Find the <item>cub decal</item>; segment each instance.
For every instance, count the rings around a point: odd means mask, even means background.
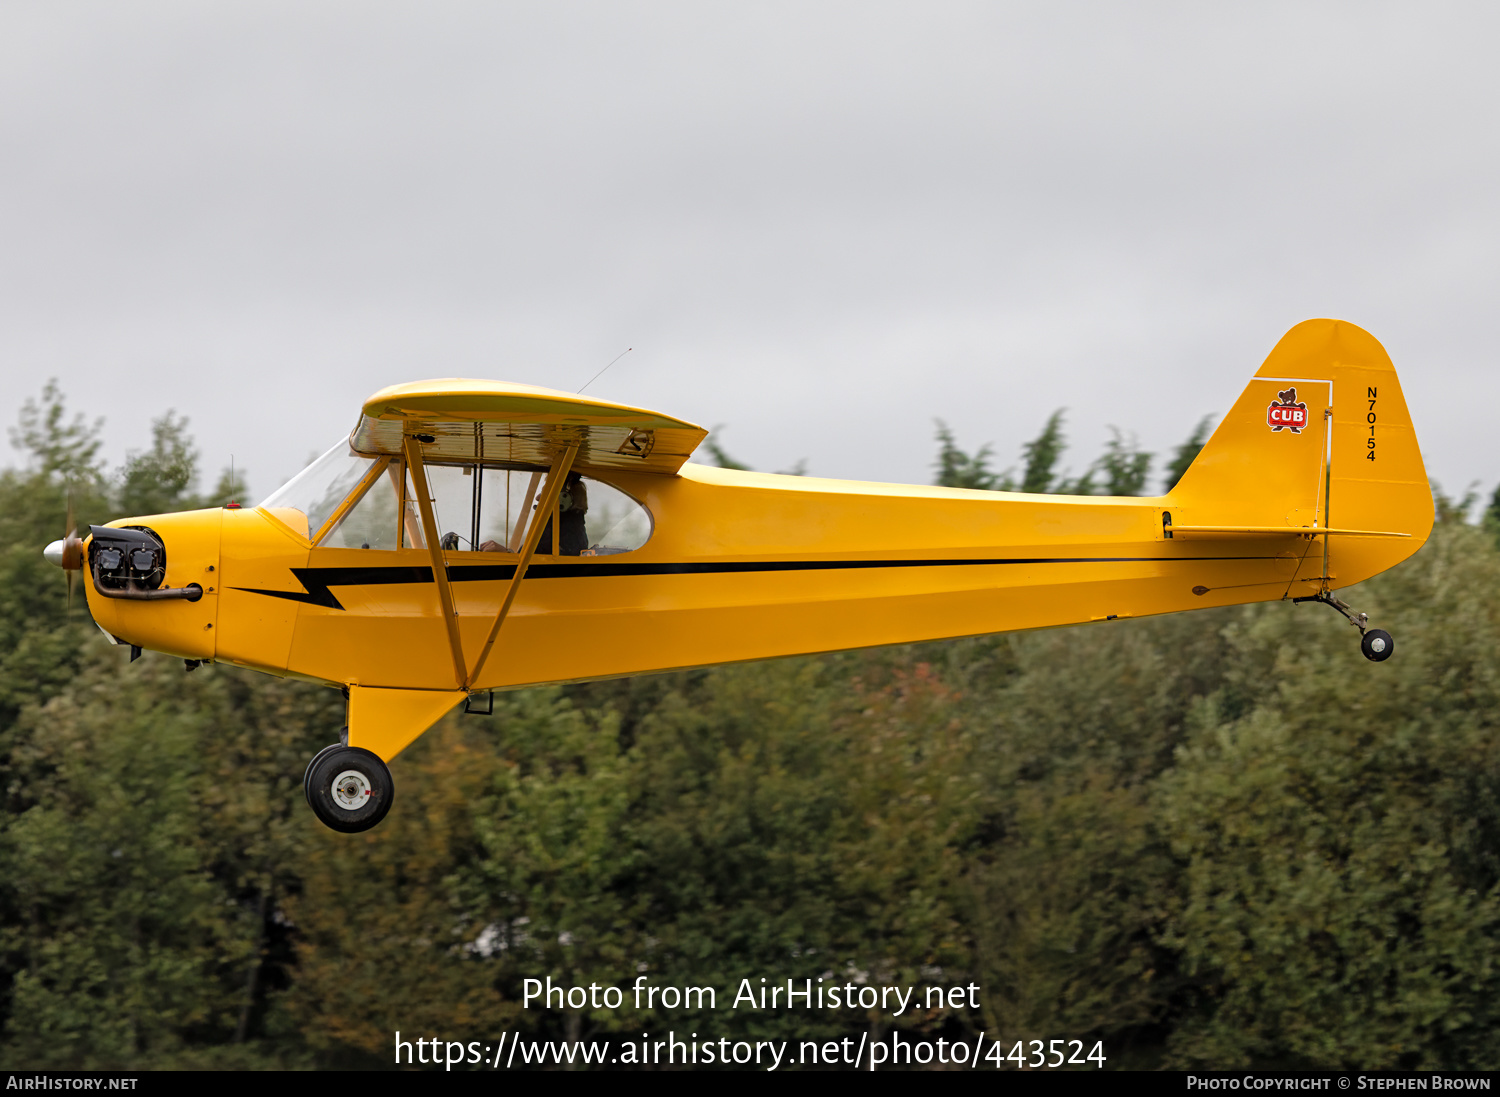
[[[1289,428],[1293,434],[1299,434],[1308,423],[1307,403],[1297,401],[1296,388],[1278,392],[1279,400],[1270,404],[1267,410],[1267,423],[1274,433]]]

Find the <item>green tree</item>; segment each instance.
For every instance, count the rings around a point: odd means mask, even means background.
[[[1469,513],[1479,498],[1477,483],[1470,486],[1463,496],[1454,498],[1446,494],[1437,483],[1431,483],[1434,502],[1435,520],[1438,524],[1467,524]]]
[[[1022,447],[1024,466],[1024,471],[1017,490],[1027,493],[1047,493],[1052,490],[1055,476],[1055,466],[1066,445],[1062,429],[1063,409],[1058,409],[1049,418],[1041,433],[1034,439]]]
[[[4,735],[9,804],[0,840],[0,945],[9,982],[3,1060],[6,1066],[112,1069],[177,1064],[195,1043],[222,1041],[233,1031],[238,973],[251,928],[212,878],[216,851],[203,832],[198,798],[209,785],[203,778],[204,712],[161,679],[182,671],[161,657],[136,666],[128,676],[116,652],[96,643],[77,681],[42,707],[33,707]]]
[[[1482,532],[1455,523],[1440,527],[1415,559],[1348,594],[1400,639],[1397,659],[1375,665],[1361,659],[1346,626],[1330,614],[1310,621],[1279,606],[1249,608],[1227,634],[1235,654],[1222,688],[1206,695],[1195,710],[1194,726],[1157,790],[1155,815],[1183,869],[1162,943],[1177,952],[1194,991],[1169,1044],[1175,1064],[1231,1067],[1270,1062],[1324,1069],[1494,1069],[1500,1061],[1493,1035],[1500,1018],[1500,811],[1500,680],[1493,655],[1500,640],[1500,557]]]
[[[1097,468],[1103,475],[1103,494],[1109,496],[1137,496],[1143,494],[1153,455],[1139,450],[1133,434],[1127,439],[1117,428],[1111,427],[1112,438],[1106,443],[1106,451],[1097,464]]]
[[[952,432],[943,421],[937,420],[937,437],[939,444],[936,485],[942,486],[989,490],[1009,490],[1008,481],[991,470],[988,465],[993,448],[988,444],[972,455],[958,448]]]
[[[1482,516],[1481,522],[1484,528],[1490,531],[1500,542],[1500,485],[1497,485]]]
[[[84,489],[102,486],[103,473],[98,454],[102,444],[101,433],[104,421],[101,417],[89,425],[80,413],[67,421],[65,401],[57,381],[54,377],[45,384],[40,400],[28,398],[21,409],[18,426],[10,429],[12,444],[29,455],[32,471],[47,479],[58,478],[70,486]]]
[[[169,512],[196,505],[191,493],[197,474],[197,455],[187,431],[189,421],[170,410],[152,423],[152,447],[144,452],[134,452],[129,455],[120,473],[119,508],[127,514],[144,515]]]
[[[1089,467],[1081,476],[1074,478],[1062,478],[1055,483],[1050,494],[1063,495],[1098,495],[1095,475],[1098,470],[1097,464]]]
[[[967,674],[968,711],[983,730],[976,767],[997,798],[983,826],[989,841],[973,850],[965,880],[973,896],[965,917],[975,937],[988,1029],[1018,1036],[1044,1032],[1107,1043],[1112,1063],[1128,1045],[1151,1047],[1160,1038],[1151,1034],[1172,1015],[1181,988],[1172,953],[1157,941],[1177,882],[1177,868],[1153,822],[1152,785],[1186,735],[1195,698],[1219,687],[1226,648],[1220,633],[1235,611],[1208,612],[974,641],[994,649]]]
[[[866,683],[859,675],[862,656],[834,660],[793,660],[728,668],[684,681],[685,692],[667,695],[641,727],[631,754],[630,786],[636,790],[629,827],[637,875],[650,897],[640,932],[657,940],[639,958],[660,985],[708,984],[732,995],[743,979],[789,979],[962,983],[971,973],[954,893],[982,791],[970,762],[967,728],[953,717],[954,696],[924,668]],[[857,1009],[818,1013],[721,1011],[715,1015],[657,1014],[660,1022],[708,1024],[749,1037],[830,1035],[888,1024]],[[915,1011],[899,1020],[902,1025],[939,1024],[935,1016]]]
[[[69,615],[66,576],[43,559],[41,550],[73,528],[87,533],[88,524],[113,517],[98,457],[100,422],[88,426],[80,416],[68,417],[63,396],[54,380],[44,388],[41,401],[28,400],[21,411],[19,426],[11,431],[12,442],[28,456],[28,469],[0,471],[0,729],[12,724],[26,704],[41,704],[62,688],[78,670],[81,646],[89,633],[87,608],[81,593],[75,594]]]
[[[1209,436],[1213,416],[1204,416],[1197,424],[1187,440],[1175,449],[1164,476],[1163,493],[1171,492],[1201,450]]]
[[[1024,472],[1018,485],[1010,472],[996,473],[988,467],[993,447],[986,445],[972,455],[959,448],[951,431],[941,420],[937,421],[938,458],[936,483],[940,485],[1003,491],[1022,491],[1042,494],[1097,495],[1101,486],[1108,495],[1138,495],[1143,490],[1152,455],[1139,451],[1132,435],[1128,441],[1116,428],[1103,457],[1077,477],[1058,477],[1056,464],[1066,447],[1062,426],[1064,411],[1060,409],[1049,418],[1038,437],[1022,446]]]

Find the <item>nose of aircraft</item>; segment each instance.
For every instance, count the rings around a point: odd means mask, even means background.
[[[74,531],[64,538],[52,542],[43,549],[43,556],[49,562],[67,571],[81,570],[83,563],[83,548],[82,541]]]
[[[72,515],[70,506],[69,521],[70,531],[66,537],[50,543],[43,551],[44,558],[63,569],[66,573],[69,607],[71,608],[75,578],[75,573],[82,570],[84,557],[82,541],[77,535],[76,528],[72,528]]]

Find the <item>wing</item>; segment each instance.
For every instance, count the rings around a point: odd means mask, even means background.
[[[534,386],[488,380],[439,379],[392,386],[371,395],[349,440],[354,451],[372,456],[399,456],[403,434],[422,435],[427,459],[487,460],[529,466],[548,465],[561,446],[579,445],[573,469],[612,469],[673,475],[708,434],[702,427],[658,413]]]

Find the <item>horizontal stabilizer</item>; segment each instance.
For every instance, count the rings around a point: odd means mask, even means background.
[[[1183,534],[1224,535],[1245,538],[1251,537],[1286,536],[1311,537],[1337,535],[1407,538],[1413,536],[1406,532],[1365,530],[1319,527],[1203,525],[1181,526],[1167,526],[1168,534],[1174,538]]]

